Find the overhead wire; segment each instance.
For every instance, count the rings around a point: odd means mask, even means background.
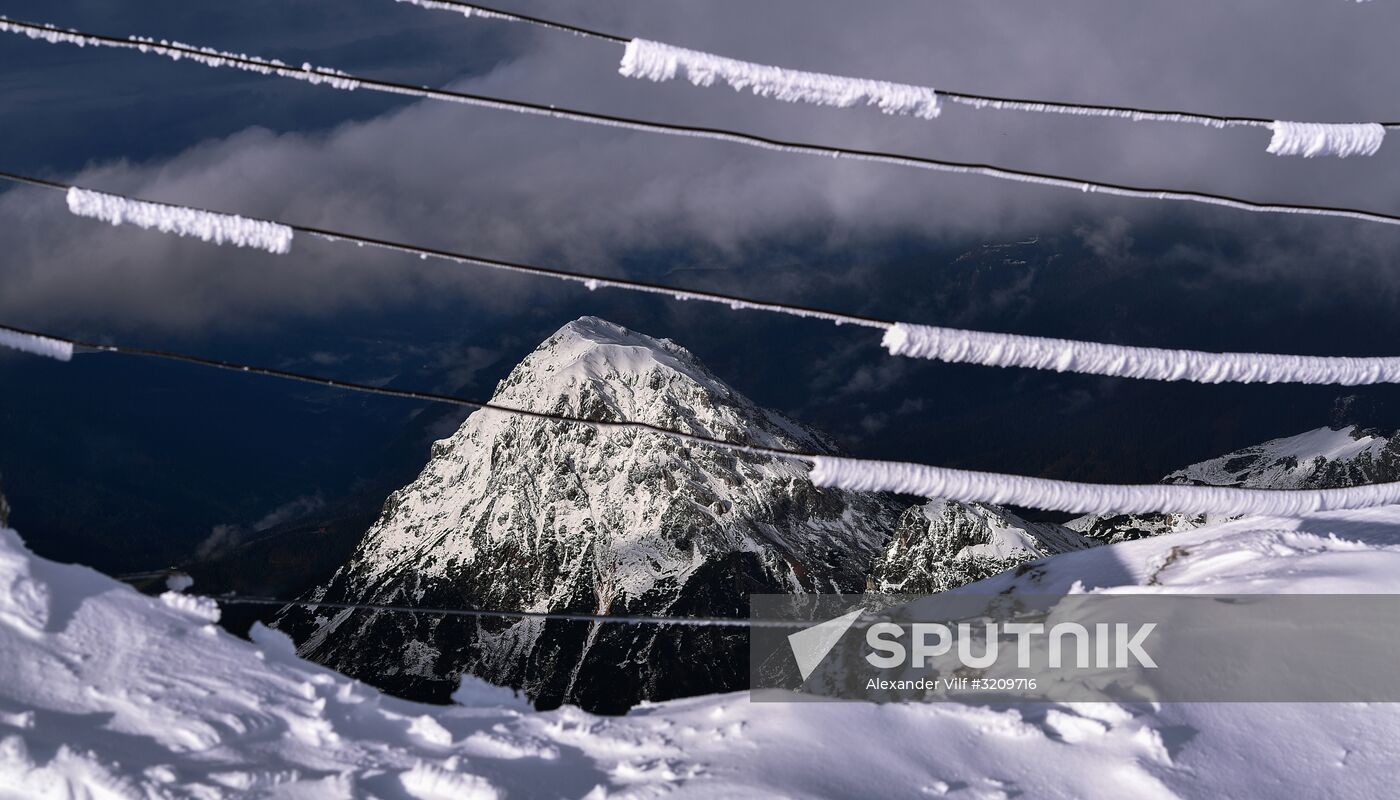
[[[810,144],[720,128],[663,122],[445,89],[438,89],[361,76],[308,64],[296,67],[281,62],[176,43],[142,38],[128,39],[0,18],[0,32],[17,32],[46,42],[115,47],[157,54],[177,60],[191,60],[213,67],[231,67],[347,90],[364,89],[651,133],[727,142],[772,151],[891,165],[955,174],[964,174],[1126,198],[1198,203],[1257,213],[1286,214],[1350,219],[1388,225],[1400,225],[1400,214],[1347,207],[1251,200],[1213,192],[1145,187],[974,162],[967,162],[840,146]]]

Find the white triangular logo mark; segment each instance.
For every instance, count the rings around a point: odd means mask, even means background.
[[[861,614],[864,610],[858,609],[846,614],[810,627],[788,636],[789,643],[804,681],[814,672],[816,668]]]

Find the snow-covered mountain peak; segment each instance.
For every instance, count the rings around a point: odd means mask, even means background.
[[[686,379],[709,390],[724,394],[729,390],[704,369],[688,351],[669,340],[650,337],[596,317],[586,316],[565,325],[547,339],[520,363],[498,389],[497,399],[550,400],[537,390],[546,389],[549,395],[559,395],[574,387],[589,384],[624,382],[635,385],[638,379],[659,373],[671,377]]]
[[[1339,488],[1400,480],[1400,437],[1387,437],[1352,423],[1318,428],[1291,436],[1274,439],[1184,467],[1162,478],[1162,483],[1187,484],[1285,490]],[[1190,529],[1224,520],[1212,515],[1175,513],[1132,515],[1086,515],[1065,524],[1092,539],[1107,542],[1119,542]]]
[[[1388,439],[1353,425],[1337,428],[1323,427],[1292,436],[1275,439],[1186,467],[1165,477],[1162,482],[1278,489],[1302,488],[1317,483],[1319,471],[1324,465],[1375,459],[1387,447]]]
[[[732,451],[643,430],[600,429],[578,423],[484,411],[473,413],[453,435],[434,444],[431,459],[414,482],[390,496],[379,519],[330,583],[316,591],[320,599],[529,610],[563,610],[618,614],[742,615],[750,592],[859,591],[899,512],[886,498],[814,488],[802,461]],[[696,663],[686,634],[526,623],[483,626],[352,614],[308,618],[291,609],[283,621],[302,643],[301,651],[363,678],[418,696],[441,696],[463,670],[528,689],[532,697],[616,709],[641,699],[738,686],[743,674],[738,641],[715,636],[707,663]],[[738,443],[830,453],[825,437],[751,401],[723,382],[682,346],[586,316],[563,326],[516,366],[495,392],[494,404],[601,421],[636,421]]]
[[[828,440],[774,412],[762,409],[727,385],[685,348],[667,339],[650,337],[597,317],[585,316],[564,325],[518,364],[498,387],[492,402],[507,406],[607,421],[631,420],[742,443],[794,448],[807,451],[831,452]]]

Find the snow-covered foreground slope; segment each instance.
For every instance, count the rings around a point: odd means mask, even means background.
[[[291,798],[655,797],[948,797],[1165,798],[1383,797],[1393,794],[1396,763],[1400,763],[1400,706],[1384,704],[1188,704],[1158,707],[1099,704],[992,707],[842,703],[751,703],[743,692],[641,706],[624,717],[595,717],[569,707],[546,713],[530,712],[508,692],[469,679],[453,707],[433,707],[394,699],[325,668],[298,659],[288,639],[261,627],[250,644],[212,625],[213,604],[185,596],[146,597],[87,568],[54,564],[30,555],[14,532],[0,530],[0,798],[284,797]],[[1063,555],[976,587],[1033,591],[1236,592],[1395,592],[1400,584],[1400,507],[1294,519],[1251,520]]]

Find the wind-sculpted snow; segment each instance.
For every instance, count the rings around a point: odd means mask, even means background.
[[[50,357],[62,361],[70,361],[73,354],[73,346],[68,342],[52,339],[47,337],[8,330],[0,330],[0,346],[32,354]]]
[[[1020,367],[1126,378],[1207,383],[1285,383],[1359,385],[1400,382],[1400,357],[1337,357],[1250,353],[1224,353],[1139,347],[1024,335],[973,331],[896,322],[887,330],[882,343],[892,355],[1003,367]]]
[[[128,224],[180,236],[197,238],[208,242],[260,249],[277,254],[289,253],[293,237],[293,229],[282,224],[180,206],[154,203],[73,187],[67,191],[67,206],[74,215],[101,220],[116,225]]]
[[[749,90],[756,95],[787,101],[839,107],[866,105],[877,107],[886,114],[899,114],[931,119],[940,114],[939,96],[933,88],[787,69],[738,60],[642,39],[633,39],[626,47],[619,71],[624,76],[664,82],[683,74],[696,86],[711,87],[717,80],[725,82],[737,91]]]
[[[1356,155],[1369,156],[1374,155],[1382,145],[1386,132],[1382,125],[1374,123],[1350,124],[1335,124],[1277,121],[1271,124],[1273,135],[1266,152],[1277,155],[1310,157],[1323,156],[1347,157]]]
[[[860,591],[899,514],[896,506],[877,497],[814,489],[801,462],[698,445],[653,433],[605,430],[485,411],[473,414],[454,435],[433,445],[432,458],[416,481],[394,494],[347,564],[315,596],[324,600],[643,615],[740,616],[750,592]],[[278,624],[299,638],[303,655],[416,697],[442,696],[461,670],[524,688],[544,704],[569,703],[620,711],[637,701],[743,686],[745,639],[741,632],[717,630],[668,631],[550,622],[476,622],[352,612],[318,616],[291,608]],[[747,445],[831,453],[827,439],[744,398],[677,345],[586,316],[561,328],[521,362],[499,386],[492,400],[505,406],[605,421],[627,419]]]
[[[874,461],[818,456],[810,478],[815,485],[859,492],[886,492],[1079,513],[1111,513],[1183,512],[1229,515],[1295,515],[1326,510],[1359,509],[1400,503],[1400,482],[1332,489],[1284,490],[1247,489],[1214,486],[1090,484],[1014,475],[951,469],[911,463]]]

